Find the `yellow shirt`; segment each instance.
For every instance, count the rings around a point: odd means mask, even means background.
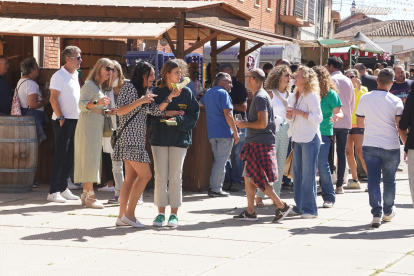
[[[355,128],[357,127],[356,118],[356,112],[361,96],[367,93],[368,93],[368,91],[367,87],[363,86],[361,86],[361,88],[358,92],[357,87],[354,88],[355,94],[355,108],[352,114],[352,127]]]

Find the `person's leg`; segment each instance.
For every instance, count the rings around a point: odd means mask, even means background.
[[[249,214],[253,214],[255,212],[254,203],[254,199],[256,188],[257,187],[253,184],[255,183],[250,182],[250,178],[248,177],[244,177],[245,181],[245,188],[247,200],[247,211]]]
[[[171,214],[177,215],[178,209],[182,203],[182,177],[183,165],[187,151],[187,148],[172,147],[168,147],[169,152],[168,155],[169,156],[168,161],[168,168],[169,192],[168,196],[171,209]]]
[[[346,155],[349,168],[351,171],[353,181],[354,180],[358,180],[357,173],[357,166],[354,153],[354,141],[353,139],[354,135],[350,134],[349,133],[346,148]]]
[[[133,184],[129,194],[128,201],[128,206],[126,210],[125,215],[128,219],[134,222],[136,222],[135,211],[138,201],[142,194],[149,180],[151,179],[152,175],[149,164],[147,163],[134,162],[130,162],[130,164],[135,171],[138,176],[138,178],[134,184]],[[121,202],[122,200],[122,188],[121,191]]]
[[[125,216],[128,203],[130,193],[133,185],[138,175],[134,169],[131,164],[131,161],[127,160],[125,160],[125,178],[121,188],[120,195],[120,201],[119,216],[117,216],[121,219],[124,214]]]
[[[413,206],[414,208],[414,150],[409,149],[408,152],[407,161],[408,159],[408,169],[409,183],[412,200]]]
[[[230,188],[232,180],[231,181],[231,177],[233,166],[232,156],[230,155],[226,163],[225,168],[226,172],[225,173],[225,177],[224,184],[225,182],[227,187],[226,189]]]
[[[316,202],[317,197],[316,178],[317,160],[321,143],[319,138],[316,134],[314,138],[311,142],[305,143],[301,143],[302,153],[302,182],[301,186],[302,198],[302,209],[303,213],[309,214],[317,216],[318,214],[318,210]]]
[[[64,166],[67,154],[66,148],[67,140],[68,133],[67,133],[65,124],[61,127],[58,121],[52,119],[52,125],[54,134],[55,142],[55,153],[53,157],[51,168],[50,183],[50,187],[49,194],[54,194],[52,193],[60,192],[59,190],[61,183],[62,174],[62,170]]]
[[[263,197],[264,199],[265,195],[258,187],[256,190],[255,196],[256,194],[255,202],[256,200],[256,204],[259,204],[263,202]]]
[[[112,170],[112,162],[110,153],[107,153],[102,151],[102,160],[106,175],[106,178],[108,187],[113,187],[114,185],[114,178]]]
[[[381,178],[381,171],[382,163],[381,159],[379,155],[379,148],[363,146],[363,157],[366,163],[368,176],[368,187],[369,201],[371,208],[371,212],[374,217],[381,217],[382,213],[380,184]]]
[[[400,163],[400,149],[390,150],[380,149],[380,156],[382,160],[383,185],[383,210],[385,215],[391,214],[394,208],[394,204],[396,189],[396,175],[399,163]]]
[[[231,183],[234,183],[241,184],[243,167],[243,161],[241,160],[239,156],[241,152],[244,145],[246,132],[246,129],[240,129],[241,134],[239,134],[239,141],[233,148],[233,165],[231,171]]]
[[[318,156],[318,168],[320,179],[321,186],[322,190],[322,197],[324,202],[328,202],[335,203],[335,192],[333,186],[332,178],[329,163],[328,157],[331,144],[331,137],[322,135],[322,140],[323,144],[321,144],[320,149]]]
[[[289,142],[289,138],[287,133],[289,126],[288,124],[285,124],[281,126],[279,130],[276,134],[275,140],[275,144],[277,160],[278,174],[278,179],[273,184],[273,188],[278,197],[280,197],[281,183],[282,185],[284,166],[286,159],[286,154],[288,150]]]
[[[338,165],[337,171],[338,175],[336,186],[338,187],[342,187],[343,186],[344,176],[346,165],[346,148],[349,129],[338,129],[334,128],[334,134],[336,137],[337,144],[336,142],[337,151]]]
[[[303,180],[302,175],[303,171],[302,156],[302,145],[299,143],[293,142],[293,177],[295,185],[294,192],[294,198],[296,205],[297,206],[293,207],[293,211],[297,213],[303,213],[302,206],[302,182]]]
[[[210,180],[210,188],[212,192],[218,193],[222,191],[222,185],[224,180],[225,172],[225,165],[231,153],[233,145],[233,138],[218,138],[216,139],[208,139],[212,145],[213,152],[214,156],[214,161],[211,175]]]
[[[112,161],[112,170],[114,178],[115,186],[115,196],[118,196],[119,198],[121,188],[124,181],[123,164],[123,162],[121,161]]]
[[[360,160],[362,166],[365,172],[366,174],[367,172],[366,165],[363,157],[362,150],[362,146],[364,138],[364,135],[362,134],[354,134],[353,137],[354,144],[355,146],[355,150]],[[357,177],[356,179],[358,179]]]
[[[66,149],[66,156],[61,173],[61,177],[59,191],[62,192],[66,190],[68,185],[67,180],[68,179],[71,172],[72,167],[74,164],[74,147],[75,133],[77,122],[77,120],[67,119],[64,124],[68,124],[66,127],[67,135],[65,147]]]
[[[169,165],[168,167],[170,157],[168,147],[156,146],[151,146],[154,162],[154,203],[158,208],[158,213],[165,214],[165,207],[169,205],[168,196],[168,186],[167,188],[169,169]]]

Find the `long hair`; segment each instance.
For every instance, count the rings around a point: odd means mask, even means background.
[[[320,90],[320,97],[324,99],[327,95],[330,89],[331,89],[335,90],[338,94],[338,90],[336,85],[332,80],[330,76],[330,74],[325,67],[321,66],[316,66],[312,68],[315,71],[318,78]]]
[[[188,77],[189,73],[188,70],[188,66],[187,62],[182,59],[176,59],[177,63],[178,62],[180,69],[181,67],[181,72],[182,78]]]
[[[117,70],[119,76],[118,87],[121,88],[122,88],[122,87],[124,83],[125,77],[123,73],[122,67],[121,66],[116,60],[112,60],[115,70]],[[113,81],[115,81],[114,79]]]
[[[163,88],[168,86],[167,83],[167,73],[171,73],[172,70],[178,67],[180,67],[180,65],[178,61],[173,59],[167,61],[162,68],[160,74],[160,78],[157,82],[157,86],[160,88]]]
[[[146,94],[147,87],[144,87],[144,78],[148,78],[149,75],[151,71],[151,69],[154,69],[152,65],[146,62],[142,62],[137,63],[134,70],[130,81],[137,91],[139,96],[140,97]]]
[[[267,90],[278,89],[281,78],[282,78],[287,74],[292,74],[292,73],[289,67],[285,65],[281,65],[273,68],[269,73],[267,78],[265,82],[265,89]],[[290,92],[291,90],[291,82],[289,82],[289,83],[285,90],[286,92]],[[282,92],[284,91],[279,91]]]
[[[305,66],[300,66],[298,69],[298,73],[301,69],[302,73],[302,77],[303,77],[305,81],[304,94],[309,94],[307,93],[315,92],[320,98],[320,91],[318,78],[315,71]],[[295,89],[295,95],[297,98],[298,91],[297,86]]]
[[[93,68],[90,72],[85,82],[89,81],[93,81],[95,85],[99,86],[100,84],[103,92],[110,89],[111,87],[110,85],[112,82],[111,78],[110,78],[102,83],[102,85],[101,86],[100,79],[100,69],[114,64],[113,63],[110,59],[104,58],[100,58],[97,62]]]

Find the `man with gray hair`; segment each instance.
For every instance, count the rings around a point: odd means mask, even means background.
[[[383,221],[390,221],[396,215],[394,203],[396,188],[396,174],[400,160],[400,150],[399,133],[404,144],[406,141],[407,135],[407,131],[402,131],[398,126],[403,112],[404,106],[400,98],[388,92],[393,84],[395,74],[392,69],[385,68],[379,72],[377,81],[378,85],[378,89],[363,95],[360,99],[356,112],[358,128],[365,128],[363,147],[363,155],[366,165],[368,177],[368,185],[369,201],[373,218],[371,224],[374,228],[378,228],[381,224],[381,215]],[[381,192],[380,188],[381,176],[381,171],[383,178],[383,208],[381,204]]]
[[[80,198],[72,194],[68,188],[68,184],[67,180],[74,165],[74,136],[76,127],[80,112],[78,105],[80,96],[80,87],[78,79],[78,70],[82,62],[81,51],[77,46],[67,46],[62,53],[62,59],[64,66],[52,76],[50,83],[50,102],[54,111],[52,118],[52,123],[55,139],[55,154],[53,158],[51,170],[50,190],[46,200],[63,203],[67,200],[76,200]]]
[[[405,69],[403,65],[398,65],[394,67],[395,76],[395,80],[389,92],[398,97],[399,97],[404,103],[406,99],[411,90],[411,86],[414,82],[412,80],[406,79],[405,73]]]
[[[271,99],[269,95],[263,88],[263,83],[265,80],[265,74],[262,69],[254,68],[248,72],[246,76],[247,88],[253,93],[253,97],[248,116],[248,122],[239,121],[235,124],[240,128],[247,128],[245,143],[240,156],[245,163],[243,174],[247,199],[247,209],[238,215],[233,217],[236,220],[240,220],[257,221],[257,214],[254,207],[254,200],[257,186],[263,192],[275,203],[277,207],[275,216],[272,222],[278,222],[284,219],[293,207],[281,201],[271,185],[279,177],[277,171],[277,167],[275,143],[275,137],[276,127]],[[278,164],[282,166],[285,164]]]
[[[354,65],[354,69],[358,70],[360,77],[361,81],[361,85],[367,87],[367,88],[369,92],[374,90],[377,89],[377,77],[375,76],[368,75],[367,70],[367,69],[363,63],[356,63],[358,64]]]
[[[214,159],[210,180],[210,185],[208,193],[209,197],[223,197],[230,195],[222,190],[225,174],[225,165],[231,153],[233,145],[233,140],[236,145],[239,141],[239,137],[233,116],[233,105],[229,93],[232,87],[232,80],[230,75],[226,73],[220,72],[216,76],[213,88],[209,89],[201,99],[201,104],[205,106],[209,142],[211,142]]]

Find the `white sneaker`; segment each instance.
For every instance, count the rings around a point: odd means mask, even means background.
[[[360,183],[357,179],[357,181],[352,180],[354,179],[349,179],[347,185],[343,187],[346,189],[360,189]]]
[[[344,194],[344,190],[342,186],[340,187],[336,187],[335,192],[337,194]]]
[[[60,203],[65,203],[66,201],[66,199],[61,196],[60,192],[55,192],[57,193],[48,194],[47,199],[48,201]]]
[[[124,215],[123,216],[121,219],[122,222],[131,226],[138,228],[144,228],[145,226],[145,225],[141,223],[137,220],[134,222],[130,220]]]
[[[374,228],[379,228],[381,224],[381,217],[373,217],[373,221],[371,222],[371,226]]]
[[[98,191],[107,192],[114,192],[114,186],[110,187],[107,185],[106,185],[103,187],[98,189]]]
[[[79,184],[81,185],[76,185],[72,182],[70,178],[68,178],[67,182],[68,186],[67,188],[71,190],[82,189],[83,189],[83,183]]]
[[[298,216],[302,214],[296,212],[292,209],[291,209],[288,214],[290,216]]]
[[[67,200],[79,200],[80,198],[79,196],[73,195],[71,191],[67,188],[64,192],[60,193],[61,196]]]
[[[333,207],[333,203],[331,202],[326,201],[326,202],[323,203],[323,208],[332,208]]]
[[[394,209],[391,214],[387,215],[384,214],[382,218],[382,220],[387,222],[391,221],[391,220],[396,214],[395,209]]]
[[[301,218],[304,219],[310,219],[317,218],[317,216],[315,215],[310,214],[306,213],[305,213],[301,215]]]

